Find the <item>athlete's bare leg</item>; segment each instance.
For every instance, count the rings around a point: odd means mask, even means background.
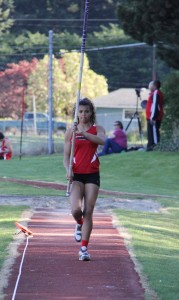
[[[76,181],[75,180],[72,184],[70,199],[71,205],[71,211],[74,218],[77,221],[81,219],[83,215],[82,208],[82,204],[84,193],[84,184],[80,182]]]
[[[99,188],[97,185],[90,183],[89,184],[85,184],[84,197],[84,204],[83,219],[82,236],[82,240],[84,240],[89,241],[89,240],[93,225],[93,218],[92,220],[93,212],[94,208],[98,194]]]

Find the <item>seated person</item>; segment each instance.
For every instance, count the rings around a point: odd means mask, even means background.
[[[10,140],[6,137],[4,135],[1,131],[0,133],[0,144],[1,142],[0,149],[0,159],[3,160],[7,160],[11,159],[12,155],[12,146]]]
[[[119,153],[122,151],[126,151],[127,149],[127,137],[125,131],[123,130],[123,126],[122,122],[118,121],[115,121],[114,125],[115,129],[113,133],[113,137],[109,138],[106,139],[103,149],[99,154],[98,152],[98,156],[101,156],[114,153]]]

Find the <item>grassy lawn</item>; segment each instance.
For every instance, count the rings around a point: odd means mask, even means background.
[[[128,192],[134,192],[167,195],[179,195],[178,183],[179,171],[179,153],[146,152],[130,152],[117,155],[112,155],[101,157],[101,187],[107,189]],[[63,164],[63,155],[52,155],[49,156],[23,157],[21,161],[17,158],[14,158],[10,161],[1,161],[0,177],[6,176],[7,177],[23,179],[48,181],[66,183],[66,176]]]
[[[47,135],[37,136],[33,135],[27,135],[29,136],[24,135],[23,138],[22,149],[22,153],[24,153],[30,155],[37,155],[43,153],[48,153],[48,139]],[[64,135],[59,136],[53,135],[53,139],[54,147],[55,152],[59,153],[59,152],[63,153]],[[12,142],[13,147],[13,151],[15,154],[15,155],[19,156],[20,146],[20,136],[16,135],[18,136],[11,136],[10,139]]]
[[[160,300],[179,300],[179,242],[178,244],[179,236],[179,201],[161,199],[161,203],[167,208],[167,213],[161,213],[159,214],[135,212],[121,210],[117,210],[116,213],[118,218],[125,228],[127,228],[132,238],[132,243],[134,250],[134,252],[143,267],[143,273],[147,276],[150,286],[158,295]]]
[[[66,182],[65,178],[66,176],[62,162],[62,155],[54,155],[50,156],[38,156],[30,157],[32,156],[23,157],[20,161],[19,158],[14,158],[9,161],[1,161],[5,168],[0,168],[0,177],[16,178],[21,179],[38,180],[56,182]],[[27,186],[20,184],[0,182],[0,190],[3,195],[7,194],[36,195],[65,195],[65,191],[60,191],[47,188],[40,188]]]
[[[156,199],[166,209],[165,213],[147,213],[118,210],[116,213],[121,223],[128,229],[132,236],[132,243],[138,260],[142,263],[144,272],[148,278],[150,286],[156,291],[160,299],[165,300],[175,300],[179,299],[179,231],[179,190],[178,186],[179,180],[179,153],[147,152],[131,152],[118,155],[112,155],[101,157],[101,187],[106,189],[127,192],[155,194],[174,196],[178,196],[178,199],[167,198],[163,197]],[[17,158],[14,158],[10,161],[0,161],[0,177],[8,177],[21,179],[38,180],[66,183],[66,176],[63,164],[63,155],[53,155],[50,156],[23,157],[21,161]],[[11,183],[0,182],[0,188],[1,194],[38,195],[64,195],[65,191],[58,191],[47,189],[42,189]]]
[[[102,182],[102,187],[109,189],[122,191],[129,192],[138,192],[151,194],[172,195],[179,195],[178,183],[179,173],[179,153],[148,152],[130,152],[128,153],[123,153],[120,155],[113,155],[105,156],[101,158],[102,173],[101,172]]]
[[[58,182],[61,181],[65,182],[65,176],[66,178],[65,170],[63,166],[63,156],[61,155],[53,155],[49,156],[45,155],[47,156],[28,156],[22,157],[21,161],[20,159],[16,157],[9,161],[1,161],[2,163],[2,167],[4,164],[4,168],[0,168],[0,177],[7,176],[5,177],[16,178],[34,180],[38,180]]]
[[[0,269],[2,266],[2,264],[4,260],[7,253],[6,254],[6,249],[9,244],[12,240],[12,236],[14,235],[15,231],[15,227],[14,222],[18,220],[21,214],[27,207],[23,206],[16,206],[18,207],[12,206],[0,206]]]
[[[44,196],[42,195],[49,196],[63,196],[65,195],[65,191],[52,189],[46,188],[42,188],[36,187],[20,184],[5,182],[0,182],[0,191],[1,195],[20,195],[39,196]]]

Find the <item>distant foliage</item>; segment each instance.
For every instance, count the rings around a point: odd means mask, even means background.
[[[179,151],[179,100],[178,102],[179,96],[179,71],[176,71],[169,75],[163,86],[164,98],[164,117],[162,125],[162,134],[161,143],[159,147],[162,150],[175,151]]]
[[[8,65],[8,68],[0,73],[0,118],[11,117],[15,119],[19,118],[21,116],[23,96],[24,93],[25,108],[29,110],[33,110],[33,101],[35,100],[37,111],[48,112],[48,80],[49,76],[48,67],[48,56],[46,56],[40,60],[34,59],[30,62],[26,61],[21,61],[17,64],[13,63]],[[54,116],[70,115],[74,104],[76,100],[78,77],[80,58],[80,53],[66,53],[61,59],[53,58],[53,110]],[[91,68],[86,54],[84,57],[84,63],[81,93],[81,97],[88,97],[93,99],[101,95],[104,95],[108,93],[108,87],[105,77],[94,72]]]
[[[75,100],[76,102],[77,85],[79,69],[80,55],[79,53],[65,53],[61,59],[53,58],[53,111],[55,116],[70,115],[72,111]],[[28,106],[31,111],[32,108],[32,100],[35,95],[36,101],[36,106],[38,111],[42,111],[47,112],[48,110],[48,58],[46,55],[41,61],[40,59],[34,71],[30,75],[28,81],[28,86],[26,95],[26,99]],[[81,93],[81,97],[88,97],[92,99],[101,95],[104,95],[108,93],[107,81],[104,76],[96,74],[93,70],[90,69],[88,59],[86,54],[84,60],[83,75],[82,80]]]
[[[22,16],[28,16],[27,19],[46,19],[46,21],[26,22],[20,20],[15,22],[13,29],[14,32],[18,32],[20,34],[26,31],[37,32],[37,25],[39,33],[47,33],[49,29],[53,30],[55,32],[63,32],[67,30],[72,33],[81,34],[81,22],[69,22],[70,19],[83,19],[84,10],[85,4],[85,0],[65,0],[61,1],[57,0],[40,0],[36,1],[28,0],[14,0],[15,7],[14,18],[18,19],[22,19]],[[102,0],[97,1],[90,1],[89,10],[89,19],[107,19],[116,18],[115,11],[116,13],[117,1],[115,0]],[[93,21],[91,25],[97,27],[102,25],[98,22]],[[54,19],[54,22],[48,21],[50,19]],[[66,19],[66,21],[59,20],[57,19]],[[109,24],[109,21],[106,21],[105,24]],[[100,22],[104,25],[104,21]]]
[[[14,12],[13,0],[1,0],[0,3],[0,34],[1,36],[7,32],[7,30],[11,28],[13,24],[12,15],[13,10]]]
[[[49,30],[53,30],[54,34],[53,43],[53,52],[55,57],[60,58],[59,49],[80,49],[85,1],[81,0],[68,0],[64,1],[54,0],[40,0],[36,1],[28,0],[2,0],[2,14],[0,22],[0,53],[1,61],[0,66],[1,70],[6,69],[7,63],[17,63],[22,60],[31,61],[33,56],[39,60],[43,59],[44,55],[48,54],[49,41],[48,40],[48,34]],[[161,4],[161,0],[153,5],[154,0],[146,1],[134,1],[98,0],[96,1],[90,1],[86,43],[87,48],[102,47],[132,43],[143,40],[148,42],[148,35],[147,31],[151,27],[153,32],[154,21],[148,22],[146,27],[140,22],[145,21],[146,14],[151,15],[156,6],[163,7],[159,14],[169,15],[173,1],[170,1],[168,10]],[[150,46],[144,47],[116,49],[112,49],[87,52],[90,68],[96,73],[107,77],[109,92],[122,87],[145,87],[151,79],[152,75],[152,50]],[[129,8],[138,10],[139,4],[142,6],[142,15],[137,10],[135,16],[137,23],[133,24],[133,19],[129,17],[124,17],[134,34],[128,32],[131,36],[125,34],[121,26],[123,23],[122,15],[118,23],[117,16],[117,6],[119,2],[122,2],[121,14],[126,8],[124,3],[131,3],[126,7]],[[169,51],[167,58],[173,60],[174,54],[171,45],[175,48],[178,42],[178,34],[176,37],[177,19],[174,20],[176,27],[171,27],[171,33],[166,36],[171,38],[171,43],[166,45],[170,47],[167,51]],[[157,58],[157,77],[163,81],[165,77],[170,71],[167,65],[162,61]],[[145,38],[141,35],[141,31],[145,34]],[[166,21],[171,25],[171,19]],[[141,26],[137,27],[138,22]],[[151,8],[148,2],[151,2]],[[152,18],[157,18],[152,15]]]
[[[146,42],[151,45],[156,43],[157,47],[157,50],[161,58],[168,63],[168,65],[178,70],[179,62],[179,34],[178,36],[179,28],[179,9],[178,0],[144,0],[136,1],[130,0],[122,1],[124,0],[119,0],[118,14],[121,25],[127,34],[131,35],[134,39]]]
[[[108,80],[109,88],[109,92],[123,87],[136,88],[147,87],[148,83],[152,78],[152,47],[146,46],[144,47],[113,48],[109,49],[89,52],[88,56],[89,56],[90,65],[96,72],[104,75]],[[116,45],[120,45],[133,44],[137,42],[129,36],[125,34],[123,30],[117,25],[112,24],[108,27],[102,26],[100,30],[94,32],[88,35],[87,44],[90,48],[93,46],[95,40],[95,46],[103,47]],[[169,73],[169,69],[164,62],[158,59],[157,62],[157,77],[163,81],[164,77]]]
[[[24,61],[20,61],[19,64],[11,63],[13,64],[8,64],[8,68],[4,71],[0,73],[0,118],[11,117],[15,119],[19,118],[21,116],[22,100],[23,94],[23,90],[26,89],[27,84],[27,80],[29,75],[35,67],[37,63],[37,59],[34,59],[30,62]]]
[[[14,10],[13,15],[14,21],[13,25],[3,38],[0,48],[1,62],[1,69],[6,68],[6,63],[17,62],[20,60],[26,60],[31,61],[32,57],[37,57],[40,61],[48,51],[48,32],[51,28],[54,33],[54,55],[59,58],[59,49],[65,49],[69,50],[76,49],[80,49],[81,43],[82,23],[85,1],[73,0],[60,1],[54,0],[41,0],[37,1],[27,0],[14,0]],[[107,78],[108,82],[109,92],[122,87],[144,87],[151,80],[152,74],[152,51],[151,47],[138,47],[134,48],[112,49],[87,52],[88,55],[90,68],[94,70],[97,74],[101,74]],[[137,40],[127,36],[119,26],[117,19],[117,5],[118,1],[110,0],[90,1],[89,17],[87,27],[87,48],[102,47],[135,43]],[[157,59],[157,75],[162,81],[170,69],[164,63]]]

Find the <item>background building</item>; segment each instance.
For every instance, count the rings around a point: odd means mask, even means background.
[[[139,116],[145,110],[141,108],[141,103],[143,100],[147,100],[149,94],[149,90],[145,89],[141,89],[140,94],[140,100],[137,96],[135,89],[129,88],[122,88],[112,92],[107,95],[94,99],[94,103],[96,108],[97,123],[103,125],[107,133],[114,129],[113,125],[114,121],[118,120],[122,121],[125,129],[138,106]],[[138,127],[137,120],[138,119],[134,118],[128,129],[128,132],[135,131]]]

